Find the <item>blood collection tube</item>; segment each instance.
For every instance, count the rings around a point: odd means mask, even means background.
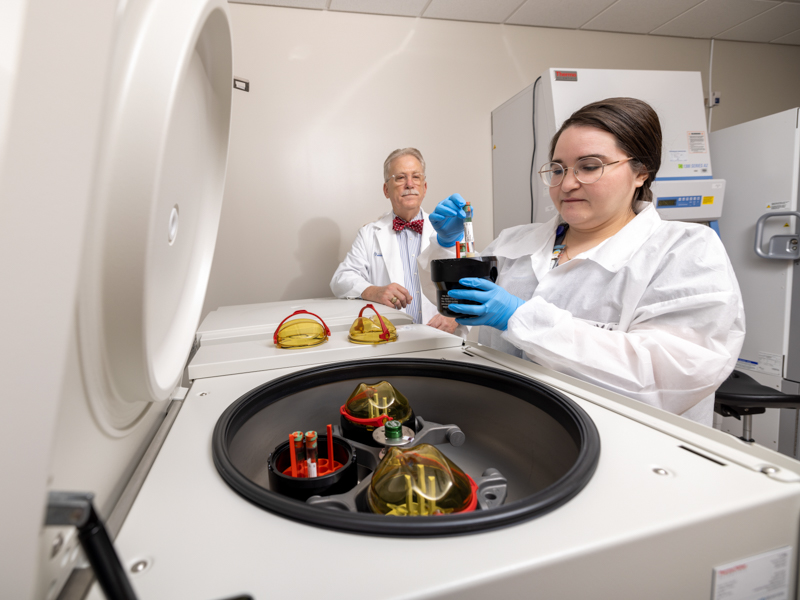
[[[304,436],[302,431],[296,431],[289,435],[289,448],[291,460],[292,477],[301,477],[302,475],[299,469],[299,465],[305,460],[304,443],[303,445]]]
[[[305,434],[305,450],[308,478],[317,477],[318,449],[318,436],[316,431],[307,431]]]
[[[461,252],[462,256],[470,257],[474,256],[474,237],[472,221],[473,214],[473,210],[469,202],[467,202],[464,208],[466,215],[464,223],[464,251]]]

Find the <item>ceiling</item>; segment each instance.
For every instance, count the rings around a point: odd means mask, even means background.
[[[708,39],[800,45],[800,0],[779,1],[775,0],[229,0],[229,2],[347,12],[351,12],[544,27]]]

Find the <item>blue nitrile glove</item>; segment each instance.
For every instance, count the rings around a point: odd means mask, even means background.
[[[451,304],[446,307],[455,312],[462,313],[471,317],[455,319],[460,325],[487,325],[502,330],[507,329],[509,319],[524,301],[508,292],[496,284],[488,280],[480,278],[462,278],[458,283],[476,290],[452,289],[447,292],[451,298],[475,301],[481,305],[457,304]]]
[[[463,228],[463,223],[466,218],[466,214],[463,208],[467,202],[458,194],[453,194],[438,204],[433,212],[429,216],[429,220],[436,231],[439,244],[443,247],[451,247],[463,238],[464,233]]]

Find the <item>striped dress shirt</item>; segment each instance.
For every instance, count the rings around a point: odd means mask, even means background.
[[[404,286],[412,295],[412,302],[406,306],[405,311],[414,319],[414,323],[422,323],[422,314],[421,310],[422,302],[417,265],[417,258],[420,254],[422,235],[405,228],[401,231],[396,232],[403,266],[404,278]],[[421,210],[411,221],[422,219]]]

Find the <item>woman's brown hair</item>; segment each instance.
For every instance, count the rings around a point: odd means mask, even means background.
[[[639,201],[652,201],[651,185],[661,164],[662,133],[658,116],[651,106],[645,102],[633,98],[622,97],[607,99],[589,104],[573,113],[562,125],[551,141],[550,148],[551,161],[558,140],[563,131],[572,126],[593,127],[612,134],[616,138],[618,148],[632,158],[629,164],[636,173],[645,173],[649,174],[641,187],[637,188],[633,197],[633,206]]]

